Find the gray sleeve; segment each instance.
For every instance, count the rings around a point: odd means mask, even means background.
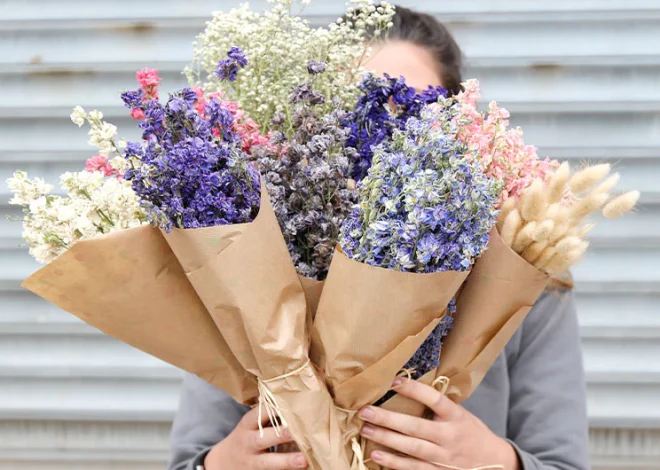
[[[235,402],[230,396],[195,376],[187,373],[183,382],[178,411],[173,424],[170,440],[171,457],[168,470],[195,470],[196,465],[200,465],[207,452],[216,444],[229,435],[249,408]]]
[[[511,388],[507,435],[518,452],[524,470],[589,470],[588,425],[586,407],[586,389],[581,350],[581,345],[573,294],[569,292],[551,292],[542,297],[523,323],[520,348],[516,357],[509,364],[510,384]]]

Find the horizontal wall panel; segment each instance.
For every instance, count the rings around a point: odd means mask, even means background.
[[[506,21],[490,23],[459,21],[449,25],[467,56],[477,60],[486,59],[491,62],[501,58],[505,60],[536,60],[545,64],[554,63],[558,65],[565,59],[571,60],[587,58],[601,58],[622,56],[651,60],[660,54],[660,18],[643,16],[630,20],[615,18],[609,21],[586,21],[589,27],[589,36],[570,22],[544,21],[540,16],[538,21]],[[192,21],[184,18],[179,20],[163,20],[142,22],[120,21],[95,25],[93,21],[85,20],[64,29],[36,29],[24,28],[6,31],[0,37],[0,48],[5,52],[0,59],[0,64],[35,64],[64,65],[72,62],[107,63],[121,61],[146,63],[162,60],[189,61],[192,56],[192,40],[204,25],[204,20]],[[554,41],[559,36],[562,41]]]
[[[641,106],[646,103],[653,109],[660,100],[660,65],[634,68],[579,66],[542,67],[538,68],[522,67],[481,68],[469,66],[464,73],[465,78],[477,77],[480,81],[484,101],[496,100],[512,110],[530,107],[530,103],[553,104],[560,109],[572,106],[577,110],[585,106],[591,108],[598,106],[602,109]],[[21,74],[0,74],[1,89],[0,116],[30,115],[68,111],[76,104],[103,108],[121,105],[118,91],[137,87],[134,77],[135,70],[101,73],[93,70],[64,72]],[[183,86],[187,83],[179,68],[172,70],[160,70],[163,81],[163,90],[167,91]],[[623,82],[628,86],[624,93],[621,88]],[[57,94],[51,93],[56,88]]]
[[[220,2],[209,0],[145,0],[130,3],[125,0],[110,3],[94,4],[78,0],[60,0],[57,8],[52,8],[52,4],[47,0],[4,0],[3,20],[9,24],[25,21],[67,20],[97,18],[151,19],[156,18],[186,18],[205,17],[213,10],[225,10],[243,3],[239,0],[224,0]],[[420,0],[415,2],[403,1],[400,4],[447,16],[453,15],[492,16],[496,18],[511,16],[518,18],[523,15],[535,14],[540,15],[565,14],[569,20],[574,15],[586,14],[595,15],[657,15],[657,9],[652,0],[558,0],[551,2],[530,2],[526,0],[473,0],[461,2],[437,2],[430,0]],[[314,1],[305,9],[307,13],[338,15],[343,8],[344,4],[325,1]],[[268,4],[263,0],[255,0],[249,3],[256,9]]]

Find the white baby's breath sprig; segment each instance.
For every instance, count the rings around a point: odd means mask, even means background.
[[[309,81],[307,62],[312,59],[326,63],[325,71],[315,77],[315,88],[326,96],[325,111],[340,108],[352,108],[359,94],[357,86],[364,72],[362,66],[370,53],[368,36],[381,36],[391,23],[395,8],[385,2],[377,4],[372,0],[357,0],[352,2],[345,19],[339,20],[325,28],[315,28],[293,11],[295,5],[305,6],[306,2],[290,0],[271,0],[272,7],[261,14],[253,11],[246,5],[224,12],[215,12],[204,31],[195,39],[193,61],[184,71],[191,84],[201,86],[206,92],[220,92],[227,98],[238,102],[241,109],[256,122],[264,133],[269,130],[272,117],[278,112],[284,112],[290,121],[292,108],[288,98],[293,87]],[[233,82],[223,81],[214,74],[220,61],[231,47],[240,47],[249,61]]]
[[[89,144],[97,148],[99,154],[110,159],[111,165],[117,169],[125,168],[124,158],[121,149],[125,146],[125,142],[117,137],[117,127],[114,125],[103,120],[103,113],[97,110],[93,110],[88,113],[80,106],[76,106],[70,116],[73,123],[81,127],[86,121],[89,126],[88,137],[89,135]]]
[[[64,197],[51,194],[52,187],[39,178],[29,179],[25,172],[17,171],[7,182],[14,195],[9,204],[22,206],[24,215],[23,221],[23,237],[27,244],[31,255],[40,263],[48,263],[60,255],[78,241],[91,238],[103,234],[138,226],[144,223],[145,218],[136,195],[127,181],[111,177],[107,179],[102,172],[66,172],[61,177],[61,187],[67,193]]]

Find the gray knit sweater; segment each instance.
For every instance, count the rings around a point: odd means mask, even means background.
[[[492,367],[482,383],[475,392],[463,405],[497,434],[513,443],[517,450],[524,470],[588,470],[588,429],[586,411],[586,394],[576,313],[572,293],[544,293]],[[171,459],[168,470],[194,470],[211,447],[229,434],[247,409],[236,403],[227,395],[192,375],[187,375],[184,381],[178,414],[174,422],[171,437]]]

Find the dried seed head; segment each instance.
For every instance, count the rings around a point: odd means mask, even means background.
[[[512,248],[516,253],[522,253],[527,246],[533,241],[532,237],[536,231],[537,226],[536,222],[532,221],[523,226],[516,236],[513,243]]]
[[[504,222],[506,218],[512,209],[516,206],[516,202],[517,202],[515,198],[509,198],[505,199],[500,208],[500,211],[498,215],[497,224],[497,230],[501,233]]]
[[[542,218],[548,206],[547,197],[547,191],[543,183],[540,179],[536,179],[522,194],[520,203],[522,219],[528,221],[537,221]]]
[[[564,254],[556,253],[544,268],[546,272],[551,275],[560,274],[566,271],[580,261],[584,255],[589,245],[587,241],[581,241],[574,249],[569,252]]]
[[[610,219],[615,219],[632,210],[637,203],[640,197],[640,191],[631,191],[615,198],[605,205],[603,209],[603,217]]]
[[[590,189],[605,177],[611,171],[611,165],[607,164],[601,164],[597,165],[589,166],[575,173],[568,182],[570,190],[575,194],[580,194]]]
[[[601,184],[596,187],[595,192],[604,193],[609,193],[613,187],[617,184],[620,178],[620,173],[614,173],[604,180]]]
[[[595,226],[595,224],[591,223],[590,224],[586,224],[578,228],[577,232],[577,236],[580,238],[584,238]]]
[[[522,256],[525,260],[531,264],[534,264],[539,258],[548,245],[544,240],[540,242],[533,242],[523,251]]]
[[[566,184],[570,176],[570,167],[569,163],[565,161],[559,166],[550,179],[548,185],[548,190],[549,200],[551,203],[559,201],[564,193],[566,188]]]
[[[592,192],[582,199],[577,201],[572,207],[570,217],[578,221],[598,210],[606,203],[609,198],[609,194],[605,193]]]
[[[503,240],[508,246],[512,246],[516,235],[519,230],[521,223],[522,223],[520,215],[517,209],[513,208],[510,212],[506,218],[502,227],[501,236]]]
[[[550,204],[546,212],[545,217],[546,219],[554,221],[557,221],[558,215],[562,207],[559,203],[552,203],[554,204]]]
[[[580,238],[572,236],[568,236],[561,239],[556,243],[555,247],[558,254],[566,254],[578,247],[582,240]]]
[[[555,222],[552,220],[545,220],[537,225],[535,232],[533,235],[533,240],[538,242],[546,240],[552,233],[555,227]]]
[[[565,236],[570,228],[570,224],[568,220],[556,225],[553,231],[548,238],[548,243],[553,243],[561,238]]]
[[[543,251],[534,264],[538,269],[542,269],[545,267],[555,254],[556,251],[554,247],[548,246]]]

